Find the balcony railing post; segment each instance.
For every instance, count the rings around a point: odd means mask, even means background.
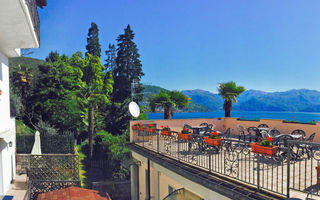
[[[208,151],[209,155],[209,172],[210,172],[212,168],[211,164],[212,166],[212,162],[211,158],[212,160],[211,155],[211,151],[210,150]]]
[[[288,142],[287,157],[287,198],[291,197],[290,196],[290,168],[291,152],[292,154],[291,149],[292,151],[291,145],[292,145],[290,141]]]
[[[144,146],[144,141],[145,143],[144,138],[144,133],[145,135],[144,131],[142,135],[143,141],[143,148]]]
[[[157,151],[159,154],[159,131],[157,131]]]
[[[259,191],[260,187],[260,156],[258,155],[256,155],[257,161],[257,188]]]
[[[180,138],[178,136],[178,150],[177,155],[178,153],[177,157],[178,155],[178,159],[180,162]]]

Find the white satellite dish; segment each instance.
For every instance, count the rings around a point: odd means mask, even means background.
[[[134,117],[138,117],[140,114],[140,109],[137,103],[136,103],[132,101],[132,102],[129,103],[129,110],[130,114]]]

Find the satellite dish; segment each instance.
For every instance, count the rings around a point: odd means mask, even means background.
[[[129,103],[129,110],[130,114],[134,117],[138,117],[140,114],[140,109],[137,103],[136,103],[132,101],[132,102]]]

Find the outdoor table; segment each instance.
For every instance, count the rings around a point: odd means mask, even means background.
[[[198,134],[199,135],[200,130],[207,127],[208,126],[191,126],[192,131],[193,129],[193,134]]]
[[[299,140],[298,139],[302,138],[302,135],[291,135],[289,136],[293,136],[291,137],[295,140]],[[289,135],[287,134],[281,134],[274,137],[277,138],[284,135]]]

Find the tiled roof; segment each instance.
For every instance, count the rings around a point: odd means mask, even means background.
[[[72,186],[67,188],[53,191],[40,194],[39,194],[37,199],[40,200],[92,200],[111,200],[111,198],[109,197],[103,197],[98,194],[98,191],[94,190],[86,189]]]

